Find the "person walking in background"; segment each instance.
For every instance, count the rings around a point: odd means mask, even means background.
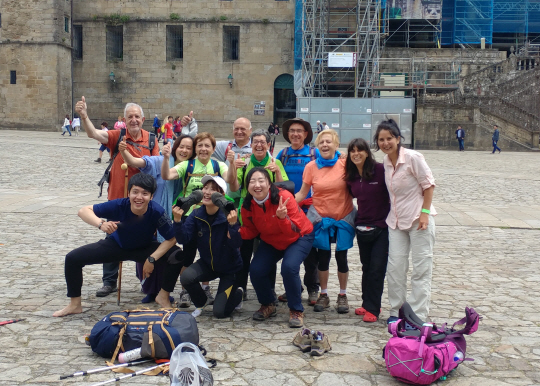
[[[174,134],[173,129],[173,117],[168,115],[167,120],[167,121],[164,125],[165,130],[163,138],[163,144],[165,145],[168,143],[173,144],[173,139],[177,138]]]
[[[388,228],[386,221],[390,208],[390,200],[385,181],[384,164],[376,162],[372,154],[368,142],[358,137],[349,143],[345,169],[346,169],[345,180],[353,196],[357,201],[358,210],[355,220],[357,239],[362,267],[362,306],[355,310],[356,315],[363,316],[363,322],[377,322],[380,313],[383,290],[388,258]]]
[[[459,151],[464,151],[464,143],[465,133],[461,125],[458,125],[458,127],[455,133],[458,141],[459,147]]]
[[[158,117],[158,114],[155,114],[154,120],[153,123],[153,127],[155,135],[158,139],[159,142],[160,134],[161,122]]]
[[[325,121],[324,123],[323,121],[323,130],[327,130],[330,129],[330,128]]]
[[[62,132],[63,131],[61,135],[64,136],[65,133],[68,132],[70,136],[72,135],[70,129],[70,125],[71,123],[69,119],[69,115],[66,115],[64,121],[62,128]]]
[[[268,128],[268,131],[271,136],[273,136],[275,133],[274,124],[275,123],[271,122]]]
[[[175,136],[175,138],[179,137],[182,133],[182,126],[180,116],[177,116],[173,121],[173,132]]]
[[[78,115],[75,114],[72,122],[72,126],[74,131],[75,136],[79,136],[80,126],[80,120],[78,116]]]
[[[318,120],[316,123],[316,133],[319,134],[324,129],[320,121]]]
[[[114,129],[117,130],[126,129],[126,125],[124,121],[122,116],[118,116],[118,119],[114,126]]]
[[[422,154],[416,151],[405,148],[401,145],[401,132],[395,121],[391,119],[379,123],[374,138],[377,150],[382,150],[385,154],[383,161],[385,172],[385,181],[390,195],[391,209],[386,220],[389,234],[389,253],[387,269],[388,295],[390,306],[390,316],[386,323],[397,322],[400,308],[406,300],[416,315],[422,320],[427,320],[429,312],[431,289],[433,258],[433,249],[435,241],[435,222],[433,217],[436,213],[432,203],[435,181],[433,175]],[[407,277],[409,265],[409,255],[410,253],[413,269],[411,277],[411,293],[407,297]]]
[[[100,145],[98,158],[93,162],[101,163],[102,159],[103,151],[106,150],[109,154],[109,161],[107,162],[110,162],[112,158],[110,156],[110,150],[105,144],[98,142]],[[101,123],[101,130],[104,131],[108,131],[108,123],[104,121],[104,122]]]
[[[501,150],[497,145],[499,138],[500,134],[499,129],[500,128],[496,125],[493,126],[494,130],[493,135],[492,134],[493,149],[492,154],[494,154],[497,149],[500,154]]]
[[[276,124],[278,123],[274,124],[274,133],[275,135],[279,135],[280,129],[278,124]]]

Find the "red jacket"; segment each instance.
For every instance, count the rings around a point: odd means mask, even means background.
[[[259,206],[256,202],[252,200],[251,205],[251,210],[248,210],[242,206],[241,211],[241,215],[243,223],[240,232],[242,239],[252,239],[259,235],[261,239],[268,244],[279,250],[284,250],[301,237],[313,231],[313,226],[296,202],[294,197],[289,191],[280,189],[280,195],[284,203],[289,198],[287,205],[287,216],[283,219],[277,218],[275,214],[279,206],[271,203],[269,198],[264,204],[264,207]]]

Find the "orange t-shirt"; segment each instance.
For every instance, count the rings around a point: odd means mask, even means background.
[[[120,152],[119,152],[114,161],[110,171],[110,176],[108,190],[108,199],[111,200],[124,197],[125,175],[125,171],[121,169],[121,166],[124,162],[124,160]],[[159,155],[159,146],[156,139],[156,142],[152,152],[148,149],[142,147],[138,148],[128,143],[127,150],[135,157],[142,158],[142,156]],[[148,147],[149,136],[149,132],[141,128],[141,135],[138,140],[134,140],[130,135],[126,129],[126,140]],[[108,141],[106,145],[113,153],[122,130],[114,130],[112,131],[108,131]],[[139,168],[129,167],[128,170],[128,182],[131,177],[139,172]]]
[[[320,216],[332,218],[335,220],[341,220],[353,210],[353,200],[346,183],[344,179],[345,171],[345,159],[339,159],[333,167],[324,167],[319,170],[314,160],[310,162],[306,165],[303,175],[303,182],[312,187],[313,191],[312,197],[314,206]]]

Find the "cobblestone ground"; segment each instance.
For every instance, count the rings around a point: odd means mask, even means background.
[[[437,180],[434,203],[438,211],[430,318],[437,322],[453,322],[463,317],[465,306],[474,307],[483,317],[479,331],[468,338],[468,354],[475,362],[465,362],[440,385],[540,385],[540,310],[539,290],[540,183],[538,153],[508,153],[503,153],[424,151]],[[89,385],[111,378],[111,372],[59,381],[59,375],[103,366],[105,361],[84,344],[84,336],[101,317],[118,308],[113,297],[95,298],[95,290],[101,286],[101,266],[85,267],[83,293],[84,314],[53,319],[52,313],[67,303],[63,266],[65,254],[76,247],[100,239],[102,234],[79,219],[76,213],[82,205],[99,203],[96,184],[106,165],[92,162],[97,156],[97,143],[85,137],[61,137],[59,133],[0,131],[2,145],[0,183],[0,320],[26,318],[21,322],[0,327],[0,385]],[[353,313],[338,315],[334,308],[320,314],[307,307],[306,325],[329,335],[333,350],[318,359],[302,353],[290,343],[296,331],[288,328],[288,309],[281,304],[277,317],[267,322],[254,322],[250,315],[259,307],[252,289],[242,311],[225,320],[216,320],[205,310],[199,321],[201,342],[219,363],[212,373],[218,385],[398,385],[387,373],[380,353],[389,336],[385,324],[389,308],[385,292],[381,321],[368,325]],[[137,308],[142,297],[132,263],[125,263],[121,309]],[[361,305],[359,256],[356,246],[349,251],[350,277],[348,297],[352,309]],[[169,385],[169,378],[139,376],[122,384]],[[335,263],[332,262],[329,290],[331,298],[335,299],[338,290]],[[276,292],[284,290],[280,281]]]

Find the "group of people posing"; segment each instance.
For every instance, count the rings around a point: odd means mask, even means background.
[[[82,267],[92,264],[114,264],[126,260],[137,261],[137,273],[147,297],[143,301],[155,300],[161,307],[171,307],[171,295],[178,280],[196,308],[192,315],[198,316],[208,304],[213,304],[213,315],[222,319],[243,305],[249,277],[261,306],[252,319],[263,320],[275,316],[277,299],[288,303],[290,327],[304,326],[300,265],[304,265],[308,304],[318,313],[330,308],[329,269],[333,249],[337,264],[339,291],[336,300],[337,313],[348,313],[347,285],[349,273],[347,254],[356,236],[362,266],[362,305],[354,311],[366,322],[375,322],[379,319],[385,275],[388,275],[389,321],[397,320],[399,307],[407,300],[419,318],[426,320],[429,310],[435,225],[432,201],[435,181],[421,153],[402,147],[400,129],[393,120],[384,121],[377,128],[374,139],[375,148],[385,153],[383,163],[376,163],[367,140],[357,138],[349,143],[346,155],[340,154],[338,133],[330,128],[318,134],[312,148],[313,132],[310,123],[298,118],[288,120],[282,125],[283,136],[291,144],[274,157],[270,152],[270,134],[265,130],[253,131],[249,119],[239,118],[233,124],[233,141],[216,141],[212,134],[181,135],[170,145],[148,149],[148,132],[142,130],[144,114],[140,106],[128,103],[125,110],[127,128],[125,137],[95,129],[90,120],[84,98],[76,105],[85,133],[113,150],[117,145],[121,156],[113,158],[108,202],[82,208],[78,216],[107,234],[104,240],[75,249],[66,256],[65,272],[70,304],[53,315],[62,316],[81,312]],[[277,297],[275,289],[277,265],[280,261],[285,293]],[[129,184],[122,199],[124,171],[120,165],[128,163]],[[412,256],[411,294],[407,297],[407,277],[410,252]],[[215,299],[209,290],[208,282],[220,279]],[[180,120],[186,127],[193,118],[191,113]],[[114,286],[111,277],[104,273],[104,285]],[[194,262],[197,250],[200,258]]]

